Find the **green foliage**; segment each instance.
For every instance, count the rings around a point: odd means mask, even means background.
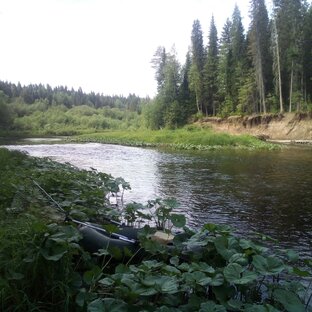
[[[107,191],[116,191],[118,184],[128,185],[121,179],[114,180],[109,176],[92,171],[78,170],[72,166],[57,164],[48,160],[34,159],[18,152],[11,152],[0,148],[0,167],[2,174],[0,192],[0,300],[1,311],[221,311],[310,311],[304,304],[312,299],[303,296],[306,290],[299,280],[302,276],[311,277],[311,273],[304,268],[298,268],[298,256],[290,250],[285,254],[277,254],[255,242],[232,235],[230,227],[207,224],[196,232],[186,228],[184,216],[174,213],[177,203],[172,200],[162,200],[158,199],[149,202],[147,207],[134,203],[126,213],[132,222],[136,218],[154,219],[157,225],[167,228],[167,221],[171,221],[174,227],[184,227],[184,233],[176,234],[171,246],[165,246],[149,239],[155,229],[144,226],[139,236],[141,246],[145,251],[137,262],[133,256],[127,261],[111,262],[113,255],[109,249],[101,249],[94,255],[87,254],[79,244],[81,236],[77,229],[60,218],[55,209],[43,197],[35,186],[27,177],[35,178],[48,191],[64,210],[99,221],[100,200]],[[110,209],[101,203],[106,215],[109,215]],[[306,267],[312,267],[311,260],[305,260]]]
[[[210,150],[224,148],[236,148],[259,149],[273,149],[278,147],[247,135],[233,136],[223,133],[216,133],[208,128],[202,128],[199,126],[194,124],[191,128],[187,126],[183,128],[173,130],[165,129],[157,131],[148,130],[134,131],[111,131],[82,135],[75,137],[74,141],[100,142],[105,143],[121,144],[133,146],[148,146],[167,147],[177,149]]]
[[[8,101],[7,97],[0,89],[0,129],[4,129],[5,130],[9,129],[12,123],[13,116],[11,111],[10,108],[7,103]]]
[[[143,112],[146,127],[153,130],[157,130],[165,127],[169,129],[174,129],[186,123],[190,109],[190,105],[187,98],[188,86],[188,72],[181,73],[180,65],[176,57],[176,53],[174,49],[169,53],[166,53],[164,48],[162,49],[158,49],[152,62],[156,71],[156,77],[158,84],[158,94],[152,102],[144,107]],[[184,68],[184,72],[188,70],[188,68]],[[183,87],[181,87],[182,83],[181,84],[183,78]]]
[[[304,46],[303,37],[304,22],[306,14],[306,10],[304,2],[300,0],[294,0],[292,1],[274,1],[274,14],[276,29],[275,28],[277,34],[280,53],[280,68],[282,80],[282,89],[283,93],[282,96],[284,103],[289,103],[288,107],[291,109],[292,107],[291,101],[292,93],[298,91],[304,96],[303,88],[305,89],[306,85],[301,82],[301,72],[305,66],[303,62],[302,54],[308,53],[302,48]]]
[[[209,36],[209,42],[207,50],[207,57],[203,71],[204,79],[204,83],[205,103],[206,101],[205,109],[206,115],[216,115],[218,99],[217,94],[218,96],[218,61],[219,63],[218,56],[219,52],[218,45],[218,41],[217,30],[215,24],[214,17],[212,17],[211,22]]]
[[[258,109],[254,106],[257,106],[257,102],[255,82],[251,74],[248,76],[246,76],[246,79],[242,85],[239,89],[238,98],[238,104],[236,108],[237,113],[242,114],[250,114]]]
[[[131,93],[128,97],[106,96],[92,93],[88,94],[83,93],[81,89],[77,91],[72,90],[70,91],[63,87],[54,88],[53,90],[48,86],[39,85],[19,86],[9,83],[0,81],[0,129],[9,130],[20,133],[25,133],[32,135],[71,135],[80,133],[93,132],[105,129],[137,129],[142,126],[141,109],[141,105],[149,102],[149,99],[142,99]]]
[[[12,106],[12,110],[16,117],[14,119],[13,130],[23,131],[27,131],[33,134],[56,135],[70,135],[85,132],[93,132],[105,129],[120,129],[139,128],[141,117],[135,112],[125,111],[118,108],[102,108],[96,109],[86,105],[77,106],[72,108],[68,108],[64,106],[60,105],[48,107],[45,102],[36,102],[33,104],[27,104],[19,102],[15,102]]]
[[[161,102],[157,96],[151,103],[143,108],[143,112],[144,118],[146,125],[146,127],[152,130],[156,130],[160,129],[164,127],[164,119],[165,103]]]

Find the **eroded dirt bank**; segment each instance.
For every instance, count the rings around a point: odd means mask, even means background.
[[[312,112],[308,113],[295,113],[273,114],[262,115],[244,116],[233,116],[226,118],[208,117],[199,122],[204,125],[210,125],[215,131],[222,132],[226,132],[232,134],[248,134],[269,140],[311,140],[312,144]]]

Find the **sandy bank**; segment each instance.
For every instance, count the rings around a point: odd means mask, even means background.
[[[200,124],[211,127],[218,132],[226,132],[232,134],[250,134],[266,140],[285,140],[290,142],[299,141],[296,143],[312,143],[312,112],[308,113],[295,113],[273,114],[246,116],[232,116],[227,118],[211,117],[207,117],[200,121]]]

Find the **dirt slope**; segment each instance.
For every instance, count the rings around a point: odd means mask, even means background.
[[[226,132],[232,134],[248,134],[260,137],[260,138],[274,140],[312,140],[312,112],[308,113],[291,113],[277,114],[257,115],[240,117],[242,116],[233,116],[226,118],[209,117],[203,119],[200,123],[207,126],[208,125],[212,127],[215,131],[222,132]]]

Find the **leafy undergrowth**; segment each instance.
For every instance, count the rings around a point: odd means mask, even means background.
[[[195,126],[189,126],[182,129],[170,130],[166,130],[166,129],[154,131],[150,130],[122,131],[107,131],[99,133],[89,134],[78,136],[74,138],[75,141],[108,143],[130,145],[138,146],[167,147],[171,147],[176,149],[197,150],[210,150],[224,148],[266,149],[273,149],[278,147],[272,144],[267,143],[251,136],[245,135],[235,136],[223,133],[216,133],[208,128],[202,128]]]
[[[236,237],[227,226],[207,224],[196,232],[185,227],[185,217],[174,213],[175,204],[169,200],[150,200],[147,205],[131,204],[125,208],[124,219],[133,224],[139,219],[154,220],[158,226],[170,231],[167,221],[171,221],[174,226],[183,228],[180,234],[176,235],[171,246],[166,246],[149,239],[155,230],[146,225],[140,232],[138,249],[132,253],[128,250],[115,250],[106,246],[95,254],[90,254],[81,247],[81,233],[73,223],[64,221],[64,217],[34,184],[33,179],[59,204],[59,208],[69,217],[99,222],[107,216],[117,218],[116,214],[102,198],[109,192],[116,192],[119,184],[129,187],[122,179],[114,179],[108,175],[92,171],[79,170],[69,165],[62,165],[51,161],[31,158],[19,153],[0,149],[0,167],[1,171],[0,192],[0,311],[157,311],[161,312],[178,311],[210,311],[214,312],[233,311],[309,311],[310,290],[302,284],[301,277],[311,279],[310,273],[298,266],[298,255],[289,250],[279,254],[245,238]],[[311,268],[312,262],[306,259],[305,266]]]

